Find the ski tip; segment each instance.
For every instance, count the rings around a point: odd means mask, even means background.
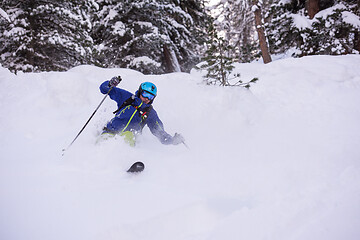
[[[135,162],[127,171],[127,172],[132,173],[142,172],[143,171],[145,167],[144,163],[140,162]]]

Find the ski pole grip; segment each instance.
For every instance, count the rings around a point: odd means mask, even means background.
[[[114,77],[109,80],[109,87],[116,87],[122,80],[121,76],[116,76]]]

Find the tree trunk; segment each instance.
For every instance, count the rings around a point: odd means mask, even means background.
[[[315,15],[319,12],[319,0],[306,0],[306,6],[308,13],[310,19],[313,19]]]
[[[354,47],[356,50],[360,52],[360,34],[357,30],[357,32],[355,32]]]
[[[264,26],[263,24],[261,10],[261,6],[262,5],[258,4],[258,0],[253,0],[253,9],[255,16],[255,25],[257,30],[259,41],[260,47],[262,54],[263,60],[265,64],[270,62],[272,61],[269,51],[266,39]]]
[[[223,58],[224,60],[224,48],[223,41],[221,40],[219,40],[218,48],[219,50],[219,74],[221,78],[220,81],[221,81],[220,86],[226,86],[227,81],[226,76],[226,71],[225,73]]]
[[[175,72],[181,72],[180,66],[177,59],[176,55],[173,50],[169,50],[169,48],[165,45],[163,46],[163,50],[166,66],[166,70],[168,73]]]
[[[26,54],[25,58],[30,62],[28,64],[32,66],[32,68],[34,68],[36,63],[35,62],[34,58],[35,56],[35,52],[37,52],[37,49],[35,49],[35,45],[36,37],[35,35],[38,29],[36,29],[34,18],[34,16],[29,13],[28,13],[27,17],[28,17],[29,26],[30,30],[30,39],[31,37],[28,48],[27,52],[26,50]],[[31,10],[33,10],[33,6],[31,6]],[[29,49],[30,49],[32,50],[30,51]],[[32,69],[31,71],[33,71]]]

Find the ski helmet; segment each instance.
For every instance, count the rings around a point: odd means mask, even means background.
[[[143,93],[147,93],[152,95],[153,96],[155,97],[151,99],[149,98],[151,100],[151,104],[153,100],[156,96],[157,94],[157,88],[153,83],[149,82],[145,82],[141,84],[139,88],[139,96],[143,94]]]

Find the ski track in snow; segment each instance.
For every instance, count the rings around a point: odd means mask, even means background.
[[[103,69],[91,66],[79,66],[66,72],[30,73],[14,75],[0,67],[0,120],[0,238],[8,240],[107,239],[146,240],[218,240],[222,239],[331,240],[357,240],[360,235],[360,150],[358,146],[360,141],[360,55],[342,56],[316,56],[297,59],[281,59],[265,65],[261,63],[237,64],[236,69],[246,81],[258,76],[259,81],[248,90],[241,88],[227,88],[202,85],[201,72],[175,73],[158,76],[147,76],[135,71],[126,69]],[[73,145],[62,155],[62,149],[67,147],[93,112],[103,97],[98,88],[101,83],[115,75],[121,75],[123,79],[119,86],[134,92],[142,81],[152,81],[158,86],[159,92],[154,105],[168,133],[182,133],[190,150],[183,146],[163,146],[146,127],[135,148],[128,147],[120,137],[95,144],[97,136],[116,108],[115,102],[108,98]],[[145,162],[145,170],[140,174],[125,173],[130,165],[139,160]]]

